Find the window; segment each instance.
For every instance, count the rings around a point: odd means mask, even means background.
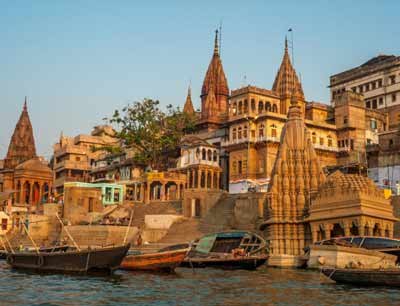
[[[378,82],[378,86],[379,88],[382,87],[382,79],[379,79]]]
[[[212,151],[209,149],[207,152],[207,157],[208,161],[212,161]]]
[[[371,108],[371,101],[366,101],[366,108]]]
[[[8,219],[4,218],[2,218],[1,227],[3,231],[7,230]]]
[[[274,125],[271,125],[271,136],[275,138],[276,136],[277,138],[277,129],[276,125],[272,124]]]
[[[371,119],[370,122],[370,128],[374,130],[377,129],[377,121],[375,119]]]
[[[254,112],[256,110],[255,101],[254,99],[251,99],[251,110]]]
[[[348,122],[348,118],[349,117],[345,116],[343,118],[343,124],[347,124]]]
[[[359,93],[362,93],[363,91],[363,85],[360,85],[359,88]]]
[[[273,104],[272,107],[272,112],[277,113],[278,111],[277,105],[275,104]]]
[[[271,111],[271,104],[268,100],[266,103],[265,109],[266,107],[266,111],[269,111],[267,112]]]
[[[372,90],[376,89],[376,83],[374,82],[371,83],[371,88]]]
[[[355,93],[357,88],[356,87],[352,87],[352,91]]]
[[[264,129],[265,127],[262,123],[259,127],[259,137],[264,137]]]
[[[213,161],[216,162],[218,158],[217,151],[214,151],[213,156]]]
[[[383,99],[381,96],[379,99],[379,104],[380,106],[383,105]]]
[[[350,139],[350,149],[353,150],[354,150],[354,140],[352,139]]]
[[[202,160],[206,160],[206,151],[203,147],[202,152]]]
[[[248,129],[246,125],[243,130],[243,137],[246,138],[247,138],[247,133]]]
[[[395,75],[392,75],[388,78],[390,78],[390,83],[391,85],[395,84]]]
[[[246,100],[244,100],[244,113],[247,113],[248,111],[248,101]]]
[[[324,138],[322,137],[320,137],[319,142],[320,145],[324,145]]]
[[[396,94],[394,94],[396,93],[392,94],[392,102],[396,102]]]
[[[316,144],[317,140],[316,141],[317,137],[316,139],[316,134],[314,131],[312,134],[312,143],[315,144]]]
[[[236,140],[237,136],[236,132],[236,128],[233,128],[232,135],[232,139],[235,140]]]
[[[328,147],[331,147],[333,143],[332,141],[332,137],[329,135],[327,136],[328,142]]]
[[[80,157],[78,155],[75,159],[76,161],[80,161]]]
[[[240,126],[238,129],[238,139],[241,139],[242,137],[242,129]]]
[[[94,203],[93,199],[94,200],[93,198],[89,198],[88,208],[88,212],[90,213],[93,212],[93,206],[94,208],[93,201]]]
[[[238,174],[242,174],[242,161],[238,161]]]
[[[105,190],[105,199],[107,202],[111,202],[112,196],[112,188],[110,187],[106,187]]]
[[[389,147],[392,147],[394,143],[393,139],[389,139]]]
[[[263,112],[264,106],[263,101],[259,101],[258,108],[258,113],[259,113]]]
[[[236,115],[237,113],[237,104],[235,101],[233,104],[233,110],[232,108],[233,115]]]
[[[377,108],[377,100],[375,99],[373,100],[372,101],[372,108],[375,109]]]
[[[365,91],[369,91],[370,89],[370,88],[369,84],[366,84],[365,87]]]
[[[243,109],[242,101],[239,101],[238,108],[238,114],[241,115],[243,110],[242,107]]]

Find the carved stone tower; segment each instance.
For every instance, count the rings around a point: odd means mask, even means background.
[[[270,249],[272,257],[285,256],[294,259],[303,253],[303,249],[307,244],[311,238],[311,233],[309,227],[305,221],[308,212],[311,196],[318,188],[321,183],[325,181],[325,176],[320,166],[318,158],[314,149],[301,112],[301,108],[298,102],[302,97],[302,91],[295,91],[291,98],[291,103],[288,113],[288,119],[282,131],[279,150],[275,162],[272,174],[271,183],[269,187],[268,206],[266,213],[266,220],[262,227],[265,230],[266,238],[270,243]]]
[[[286,38],[285,40],[285,47],[284,54],[281,65],[277,74],[274,81],[272,89],[274,91],[280,96],[281,100],[281,108],[280,106],[281,113],[286,114],[290,105],[291,98],[293,93],[297,91],[298,97],[298,102],[302,108],[304,114],[304,105],[305,99],[303,91],[302,86],[298,78],[295,70],[291,62],[288,50],[288,43]]]
[[[189,114],[194,114],[195,112],[191,97],[191,89],[189,85],[187,97],[184,105],[183,112]]]
[[[23,110],[17,123],[9,145],[7,154],[5,158],[4,165],[4,169],[14,169],[15,167],[23,162],[36,157],[36,152],[34,139],[32,126],[30,120],[27,108],[27,102],[25,97],[25,100]]]
[[[201,94],[201,123],[206,124],[219,124],[224,120],[224,116],[227,116],[228,112],[228,102],[229,90],[226,77],[223,68],[219,53],[218,36],[218,31],[216,31],[215,38],[214,52],[203,83]]]

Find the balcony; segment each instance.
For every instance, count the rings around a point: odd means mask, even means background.
[[[339,148],[331,146],[322,145],[318,144],[313,144],[314,149],[327,151],[338,152],[338,150]],[[340,149],[342,149],[341,147]]]
[[[76,161],[68,160],[64,160],[60,162],[59,162],[54,165],[54,169],[56,170],[65,169],[74,169],[85,170],[89,170],[91,169],[90,166],[87,161]]]
[[[221,142],[221,146],[224,147],[230,146],[232,145],[236,145],[244,143],[248,143],[250,141],[251,143],[266,142],[274,142],[278,143],[280,142],[280,138],[279,137],[265,136],[261,136],[259,137],[254,137],[228,140],[222,140]]]

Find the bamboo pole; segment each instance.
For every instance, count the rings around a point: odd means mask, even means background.
[[[40,255],[39,249],[38,247],[29,233],[27,228],[25,224],[26,223],[22,223],[23,227],[25,231],[32,243],[38,255],[39,253]]]
[[[15,253],[5,233],[4,237],[6,240],[6,241],[8,244],[10,248],[12,254],[16,254]]]
[[[126,243],[127,237],[129,232],[129,228],[130,229],[133,216],[133,210],[132,208],[131,213],[129,224],[126,231],[123,243],[124,246]]]
[[[65,228],[63,223],[59,216],[58,217],[58,213],[56,213],[56,216],[60,223],[62,227],[66,232],[69,238],[70,238],[74,245],[77,249],[79,251],[81,251],[80,247],[78,245],[73,238],[67,229],[68,228]]]

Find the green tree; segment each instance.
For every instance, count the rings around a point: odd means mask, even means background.
[[[143,99],[123,108],[122,111],[116,110],[111,119],[107,120],[112,124],[117,125],[117,129],[116,136],[124,146],[133,147],[137,150],[134,159],[139,163],[149,166],[153,169],[162,170],[168,167],[168,162],[169,158],[176,158],[179,151],[179,144],[182,137],[185,133],[190,133],[194,130],[195,124],[195,117],[191,115],[184,113],[178,108],[171,105],[167,105],[167,111],[163,112],[159,106],[159,101],[150,99]]]

